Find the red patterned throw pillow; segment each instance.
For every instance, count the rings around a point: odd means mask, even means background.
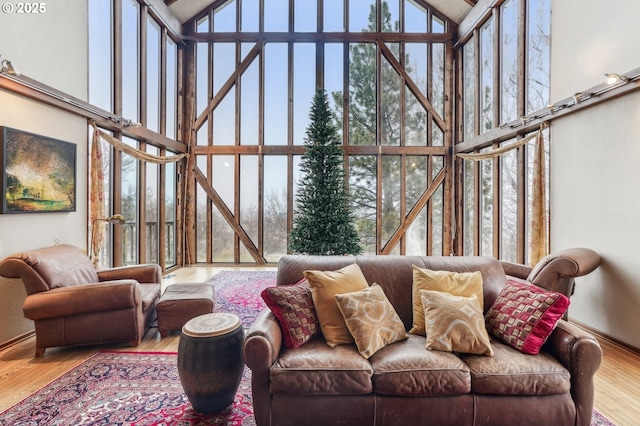
[[[508,281],[496,300],[485,316],[490,333],[496,337],[523,353],[528,354],[537,354],[546,340],[568,308],[569,300],[564,294],[546,291],[533,285],[524,284],[513,281]]]
[[[281,328],[285,347],[290,348],[296,348],[304,344],[319,332],[319,325],[309,285],[306,278],[294,285],[286,285],[267,288],[262,291],[261,295],[266,304],[271,310],[277,319]]]

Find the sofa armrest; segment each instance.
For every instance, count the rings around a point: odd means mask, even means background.
[[[598,267],[601,261],[600,257],[595,251],[585,248],[571,248],[552,253],[540,260],[533,268],[527,278],[527,281],[546,289],[564,294],[569,297],[573,294],[574,278],[586,275],[590,273]]]
[[[266,372],[273,364],[277,360],[282,344],[282,336],[280,327],[275,317],[270,309],[264,309],[256,318],[250,328],[244,341],[243,352],[245,363],[254,373],[259,372]]]
[[[510,277],[517,278],[522,280],[526,280],[533,268],[526,265],[514,263],[506,261],[499,261],[506,275]]]
[[[557,359],[569,370],[571,377],[571,392],[577,411],[577,420],[576,425],[589,425],[592,414],[594,395],[594,376],[601,364],[603,355],[601,347],[595,337],[586,331],[563,320],[559,320],[558,324],[546,343],[544,349],[550,353]]]
[[[53,289],[49,291],[28,295],[23,305],[23,310],[25,317],[34,320],[108,311],[131,308],[141,305],[141,288],[136,280],[121,280],[99,283],[94,283]]]
[[[130,279],[135,280],[141,283],[161,283],[162,275],[160,266],[156,264],[143,264],[141,265],[134,265],[105,269],[97,271],[98,276],[100,281],[110,281],[126,279]]]

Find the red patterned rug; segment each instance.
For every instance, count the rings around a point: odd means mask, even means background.
[[[255,425],[253,412],[249,369],[245,368],[239,388],[232,406],[217,414],[204,415],[194,411],[183,391],[177,371],[177,355],[173,353],[157,353],[104,351],[95,355],[12,407],[0,414],[0,425],[205,425]],[[216,288],[216,312],[233,312],[241,318],[245,327],[251,324],[256,314],[265,307],[259,293],[264,288],[275,284],[275,271],[223,271],[207,281]],[[616,426],[594,409],[591,426]]]

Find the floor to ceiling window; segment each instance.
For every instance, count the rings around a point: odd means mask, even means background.
[[[514,128],[526,122],[526,115],[545,108],[549,104],[550,30],[551,7],[550,0],[505,0],[498,3],[459,43],[458,54],[461,59],[459,66],[462,84],[460,107],[462,123],[456,142],[478,152],[488,152],[511,144],[527,137],[529,133],[513,131],[514,137],[491,140],[491,131]],[[458,231],[463,243],[461,253],[494,256],[508,261],[523,262],[527,260],[533,197],[534,148],[536,140],[532,142],[494,158],[477,161],[460,161],[457,166],[465,168],[460,175],[460,192],[464,198],[460,204],[462,212],[458,222],[463,229]],[[543,163],[548,171],[548,130],[541,130],[545,143]],[[548,177],[544,185],[548,187]]]
[[[347,180],[361,243],[366,253],[443,254],[450,239],[444,235],[445,177],[447,146],[452,141],[449,123],[452,73],[445,65],[452,63],[450,24],[421,1],[399,0],[277,0],[265,2],[232,0],[222,3],[193,21],[188,39],[194,41],[195,62],[194,95],[195,99],[194,144],[196,178],[194,218],[196,262],[276,262],[287,250],[287,238],[293,222],[300,158],[304,151],[309,112],[316,85],[326,90],[343,142]]]
[[[112,135],[127,145],[143,152],[160,157],[174,155],[166,146],[179,139],[178,130],[179,111],[178,106],[180,55],[178,44],[152,14],[149,7],[137,0],[117,0],[113,2],[88,1],[89,23],[89,103],[134,123],[140,123],[142,130],[125,135],[118,131],[111,131]],[[148,262],[158,263],[167,268],[178,264],[176,227],[177,211],[177,165],[172,163],[158,164],[137,159],[114,148],[102,140],[105,195],[105,215],[120,214],[124,216],[125,224],[109,226],[109,233],[99,257],[102,266],[132,264]]]

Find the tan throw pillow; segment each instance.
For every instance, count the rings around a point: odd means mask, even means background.
[[[479,302],[482,312],[483,310],[483,285],[482,276],[479,271],[473,272],[458,273],[449,271],[434,271],[420,268],[414,265],[413,268],[413,288],[412,292],[413,310],[413,326],[409,331],[409,333],[425,336],[424,323],[424,310],[422,305],[419,290],[427,290],[440,291],[459,296],[469,297],[475,295]]]
[[[344,294],[337,294],[335,298],[346,323],[347,327],[354,339],[360,354],[366,359],[387,345],[408,338],[404,325],[386,296],[383,290],[378,284],[374,283],[371,287],[361,290]]]
[[[346,325],[335,299],[335,295],[361,290],[369,286],[358,265],[354,263],[336,271],[316,271],[312,270],[304,271],[304,276],[308,281],[321,330],[327,343],[331,347],[341,344],[348,344],[354,341]]]
[[[444,292],[424,290],[420,290],[421,300],[424,308],[426,335],[426,349],[484,355],[492,357],[494,353],[490,343],[490,339],[486,328],[483,314],[476,296],[466,297],[452,295]]]

